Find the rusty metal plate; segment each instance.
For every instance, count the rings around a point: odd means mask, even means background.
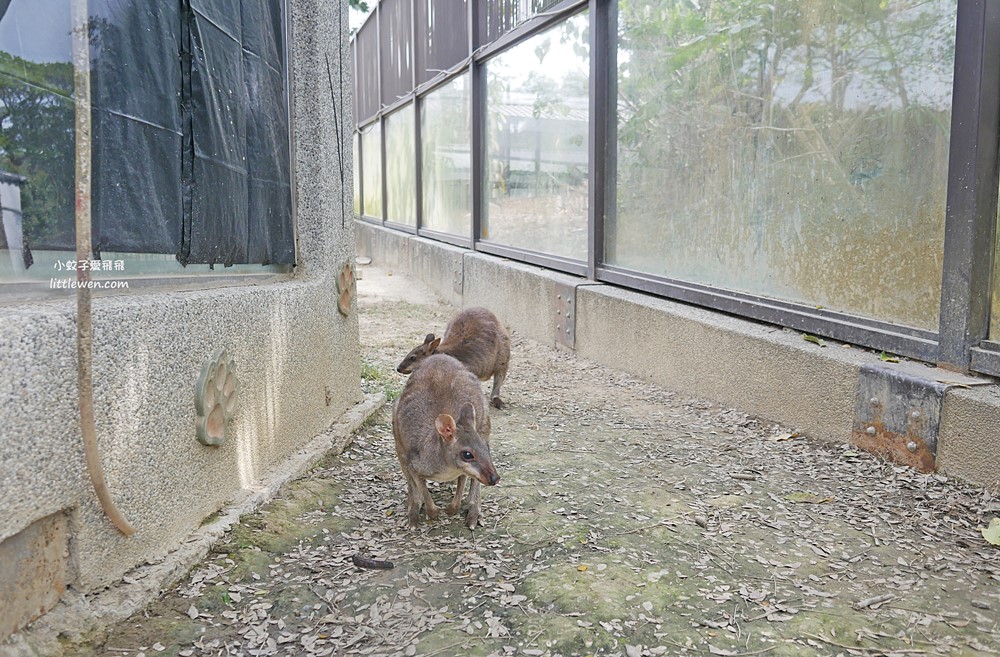
[[[881,455],[891,461],[911,466],[923,472],[934,471],[941,412],[947,384],[900,369],[879,365],[865,365],[861,368],[853,431],[853,443],[864,450]]]
[[[575,349],[575,285],[568,285],[560,283],[555,283],[556,298],[555,303],[556,320],[555,324],[556,342],[571,349]]]

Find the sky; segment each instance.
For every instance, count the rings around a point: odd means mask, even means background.
[[[0,50],[13,54],[29,61],[40,63],[63,62],[71,62],[71,24],[69,0],[12,0],[0,23]]]

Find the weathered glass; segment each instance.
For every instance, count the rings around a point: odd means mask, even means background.
[[[482,238],[493,242],[579,260],[587,259],[589,73],[588,14],[584,11],[487,62],[487,169],[484,183],[488,201],[483,217]]]
[[[413,106],[411,104],[385,117],[386,173],[386,220],[395,223],[416,226],[416,183],[415,166],[416,162],[415,141],[415,119]]]
[[[471,171],[470,142],[470,102],[468,74],[462,74],[433,91],[422,99],[420,113],[422,160],[423,227],[464,237],[471,235],[470,193]]]
[[[381,132],[380,123],[377,121],[361,130],[362,176],[363,214],[368,217],[382,220],[382,195]]]
[[[361,215],[361,181],[360,177],[361,173],[360,169],[359,146],[360,135],[356,133],[352,139],[353,167],[353,204],[355,215]]]
[[[618,4],[617,101],[617,200],[607,222],[606,261],[622,268],[797,302],[928,329],[938,328],[956,11],[956,3],[945,0],[836,0],[720,1],[620,0]]]

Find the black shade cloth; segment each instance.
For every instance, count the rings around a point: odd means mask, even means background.
[[[178,2],[127,2],[120,0],[92,0],[89,4],[92,65],[93,185],[93,250],[150,253],[177,253],[180,247],[182,213],[180,191],[181,129],[179,96],[181,71],[178,61],[180,10]]]
[[[286,82],[284,0],[89,0],[93,150],[92,189],[93,243],[96,254],[105,251],[175,254],[182,263],[235,264],[290,264],[294,262]],[[25,242],[30,249],[74,250],[75,127],[68,0],[45,0],[44,7],[33,0],[0,0],[0,107],[9,117],[0,128],[0,172],[22,175],[27,180],[21,187]],[[55,21],[41,21],[39,12],[60,4]]]

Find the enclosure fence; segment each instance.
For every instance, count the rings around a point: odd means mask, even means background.
[[[354,37],[355,211],[362,220],[432,239],[963,371],[1000,376],[1000,285],[992,276],[997,262],[998,128],[1000,121],[1000,3],[983,0],[836,0],[699,0],[381,0]]]

